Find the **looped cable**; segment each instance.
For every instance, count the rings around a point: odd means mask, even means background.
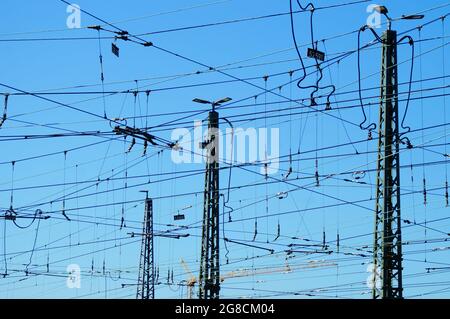
[[[368,130],[369,132],[369,137],[373,136],[372,135],[372,131],[376,129],[377,125],[373,122],[364,127],[364,125],[367,121],[368,119],[365,112],[361,89],[361,76],[360,53],[360,49],[361,51],[360,42],[361,32],[363,32],[368,29],[371,30],[375,37],[378,42],[382,43],[383,41],[370,26],[366,25],[363,25],[358,31],[358,35],[357,40],[358,38],[357,53],[357,59],[358,81],[358,91],[360,104],[363,116],[363,120],[359,125],[360,129],[363,130]]]
[[[315,85],[301,86],[301,84],[307,76],[306,69],[302,58],[299,49],[296,39],[294,24],[293,11],[292,4],[292,0],[290,2],[290,8],[291,28],[292,36],[295,46],[298,57],[300,61],[303,72],[303,74],[297,82],[297,87],[300,89],[313,89],[310,95],[311,106],[316,106],[317,104],[314,96],[319,90],[331,88],[331,92],[327,96],[327,100],[326,104],[328,110],[331,104],[330,99],[331,95],[333,95],[336,89],[334,85],[320,86],[320,83],[323,78],[323,72],[319,62],[317,56],[314,57],[315,62],[319,76],[316,80]],[[299,0],[296,1],[302,12],[306,12],[309,8],[310,14],[310,23],[311,45],[313,49],[317,50],[318,46],[314,39],[313,20],[313,16],[315,9],[314,5],[312,3],[308,3],[305,7],[302,6]]]
[[[7,108],[8,104],[9,94],[4,94],[5,98],[4,99],[4,106],[3,115],[1,119],[0,120],[0,129],[6,120],[7,118]]]
[[[26,229],[32,226],[34,223],[39,213],[40,216],[42,213],[42,211],[38,209],[35,212],[31,221],[27,226],[22,226],[18,224],[17,225],[16,218],[13,218],[12,221],[16,227],[17,227],[20,229]],[[15,209],[10,209],[6,212],[13,213],[15,214],[16,217],[17,213],[13,210]],[[40,217],[39,220],[41,219]]]
[[[306,77],[307,76],[305,66],[299,50],[299,48],[296,40],[294,24],[293,9],[292,0],[290,0],[290,16],[291,28],[292,36],[296,51],[302,67],[303,73],[303,74],[299,80],[298,80],[297,85],[300,89],[301,88],[300,84]],[[310,4],[308,4],[304,9],[301,5],[298,0],[297,1],[297,2],[300,8],[304,11]]]
[[[232,210],[228,212],[230,213],[234,210],[232,208],[226,205],[225,200],[225,196],[224,194],[220,194],[223,198],[222,218],[222,230],[224,241],[224,247],[226,251],[225,256],[226,261],[227,265],[229,263],[229,259],[228,256],[230,252],[227,245],[227,238],[225,235],[225,217],[226,211],[225,213],[225,208],[228,208]]]
[[[116,127],[118,123],[122,122],[124,122],[120,124],[125,127],[128,126],[128,120],[125,118],[113,118],[109,120],[109,124],[111,129],[114,129]]]
[[[234,137],[234,127],[232,123],[226,118],[222,119],[227,122],[231,128],[231,148],[229,174],[228,181],[227,196],[225,200],[225,195],[221,194],[223,197],[223,218],[222,223],[223,221],[222,230],[224,239],[226,238],[225,233],[225,214],[228,213],[228,222],[232,221],[231,217],[231,213],[235,210],[232,207],[227,205],[229,203],[230,197],[230,191],[232,172],[233,163]],[[227,264],[228,264],[229,260],[228,256],[230,251],[229,250],[227,246],[227,242],[225,239],[224,243],[225,249],[226,251],[225,256]],[[229,211],[225,212],[225,208],[229,209],[227,210]]]
[[[411,65],[409,81],[408,90],[408,95],[406,103],[405,110],[401,123],[401,128],[405,130],[405,131],[400,133],[399,136],[401,143],[406,144],[408,148],[412,148],[413,147],[408,137],[401,137],[404,135],[410,132],[412,128],[408,126],[404,126],[404,122],[407,115],[409,106],[411,93],[413,76],[414,64],[414,58],[415,50],[414,41],[412,37],[408,35],[406,35],[399,40],[398,39],[397,44],[401,43],[401,42],[406,39],[410,40],[408,42],[411,47]]]
[[[300,0],[297,0],[297,3],[301,10],[303,11],[307,11],[309,6],[309,10],[312,12],[316,11],[315,10],[315,8],[313,4],[311,3],[309,3],[304,7],[301,5]]]

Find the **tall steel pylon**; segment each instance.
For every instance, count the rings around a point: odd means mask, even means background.
[[[202,237],[201,255],[199,281],[199,299],[219,299],[220,281],[219,258],[219,168],[218,155],[219,151],[218,128],[218,114],[214,109],[213,103],[213,110],[209,112],[208,133],[208,140],[202,143],[202,148],[207,149],[205,179],[204,202],[203,216]]]
[[[140,261],[139,273],[136,299],[154,299],[155,295],[155,274],[154,259],[153,240],[154,236],[153,231],[153,201],[147,195],[145,202],[145,213],[143,227]]]
[[[381,96],[379,112],[379,134],[377,172],[375,216],[374,247],[374,272],[378,274],[373,276],[373,298],[394,299],[403,298],[402,277],[402,252],[400,196],[400,179],[399,146],[400,142],[399,131],[398,96],[397,42],[397,36],[396,31],[388,30],[382,36]]]

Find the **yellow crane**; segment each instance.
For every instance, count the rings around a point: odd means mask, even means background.
[[[181,258],[180,261],[181,264],[187,274],[191,276],[187,279],[187,297],[188,299],[192,299],[194,286],[197,282],[197,278],[190,269],[186,262],[185,262],[183,258]]]
[[[296,270],[303,269],[323,267],[334,266],[337,264],[323,261],[316,261],[312,260],[305,264],[306,263],[290,266],[286,259],[286,264],[281,267],[272,267],[252,269],[241,269],[234,271],[229,272],[221,277],[222,282],[227,279],[232,278],[244,277],[277,273],[289,273]]]
[[[221,282],[222,282],[227,279],[232,278],[245,277],[259,275],[275,273],[288,273],[292,271],[288,264],[287,266],[270,268],[260,269],[241,269],[234,271],[229,272],[222,276],[221,277]]]
[[[328,262],[324,260],[311,260],[306,263],[299,264],[289,265],[287,258],[284,266],[277,267],[273,267],[250,269],[239,269],[229,272],[220,277],[221,282],[231,278],[247,277],[252,276],[263,275],[275,273],[290,273],[297,270],[303,269],[325,267],[336,266],[335,263]],[[198,282],[197,278],[190,269],[186,262],[181,257],[180,262],[182,266],[185,271],[189,276],[186,281],[187,291],[187,298],[192,300],[194,287]]]

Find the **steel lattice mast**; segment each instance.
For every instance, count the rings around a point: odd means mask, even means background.
[[[145,204],[145,214],[143,226],[142,241],[138,282],[136,298],[139,299],[154,299],[155,295],[155,272],[154,261],[153,238],[154,237],[153,230],[153,202],[151,198],[146,197]]]
[[[381,96],[379,114],[379,136],[378,151],[376,193],[374,247],[374,271],[379,274],[374,276],[373,288],[373,298],[394,299],[403,298],[402,277],[401,214],[400,207],[400,179],[399,146],[400,142],[399,131],[398,96],[397,44],[397,36],[396,31],[388,30],[382,36]]]
[[[219,299],[220,282],[219,259],[219,186],[218,139],[218,114],[214,109],[213,103],[213,110],[209,113],[208,136],[208,140],[202,143],[202,147],[207,150],[207,159],[205,175],[204,205],[203,214],[202,239],[200,268],[199,281],[199,299]]]

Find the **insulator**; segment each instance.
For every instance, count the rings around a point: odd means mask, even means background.
[[[144,147],[142,156],[144,157],[145,156],[147,152],[148,142],[147,140],[144,140]]]
[[[423,191],[424,201],[424,205],[427,205],[427,193],[426,184],[426,180],[427,179],[423,178]]]
[[[446,206],[449,206],[449,201],[448,186],[448,181],[446,181],[445,184],[445,192]]]
[[[0,120],[0,128],[6,120],[7,118],[7,110],[9,94],[5,94],[4,105],[4,109],[2,118]]]
[[[323,247],[321,248],[326,249],[326,234],[324,229],[323,234],[323,242],[322,243]]]
[[[284,180],[287,180],[288,178],[291,174],[293,170],[292,167],[292,154],[290,154],[289,157],[289,167],[288,171],[284,176]]]
[[[316,186],[320,186],[319,178],[319,174],[317,170],[316,170],[315,174]]]
[[[275,241],[279,238],[281,234],[281,230],[279,221],[278,220],[277,231],[277,235],[273,241]]]
[[[121,221],[120,230],[123,228],[124,224],[124,218],[122,215]]]
[[[255,226],[254,236],[252,241],[255,241],[258,233],[257,230],[257,219],[255,219],[255,224],[254,228]]]
[[[136,139],[133,137],[130,145],[127,151],[127,153],[131,152],[131,151],[133,147],[136,143]]]
[[[337,248],[337,252],[339,253],[340,243],[340,236],[338,232],[337,235],[337,240],[336,241],[337,245],[336,243]]]

